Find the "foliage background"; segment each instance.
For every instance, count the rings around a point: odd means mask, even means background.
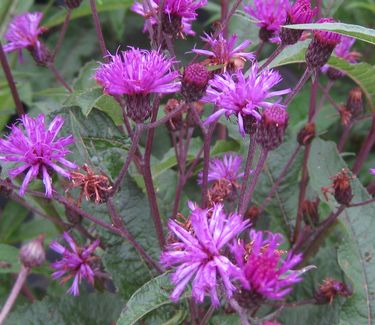
[[[73,155],[77,163],[90,163],[115,179],[129,146],[129,141],[116,129],[122,122],[120,107],[111,97],[104,96],[91,77],[101,57],[88,2],[84,1],[80,8],[75,11],[56,64],[66,80],[73,84],[74,93],[70,96],[56,82],[48,70],[36,66],[28,54],[20,65],[15,54],[8,57],[24,104],[32,115],[41,112],[51,117],[58,113],[66,119],[65,133],[73,132],[77,141]],[[128,244],[84,221],[89,230],[98,233],[107,240],[108,248],[100,253],[106,271],[112,274],[113,283],[99,283],[95,291],[87,286],[80,297],[74,298],[65,295],[66,288],[50,280],[51,269],[46,265],[34,271],[27,284],[38,301],[31,305],[23,295],[19,296],[16,306],[6,324],[109,324],[119,318],[121,311],[128,303],[118,324],[132,324],[146,314],[145,324],[180,324],[186,319],[188,312],[187,302],[170,306],[167,293],[169,285],[165,275],[152,280],[155,275]],[[317,266],[316,270],[308,273],[304,282],[297,286],[289,301],[302,300],[311,297],[318,285],[326,276],[344,280],[353,286],[354,292],[352,298],[335,300],[332,305],[285,308],[277,317],[284,324],[370,324],[374,316],[375,270],[373,259],[375,242],[374,227],[375,206],[371,205],[349,210],[331,232],[317,255],[308,262]],[[19,266],[17,258],[19,245],[44,231],[47,245],[51,239],[58,237],[61,230],[54,223],[34,215],[25,208],[2,194],[0,206],[0,261],[6,261],[12,267],[0,267],[0,305],[5,301]],[[310,195],[320,193],[320,188],[327,185],[331,176],[344,166],[352,164],[370,125],[370,120],[359,121],[353,129],[344,154],[340,157],[331,141],[337,142],[342,132],[338,114],[326,101],[316,123],[320,137],[314,141],[309,166],[311,180]],[[127,46],[148,47],[148,38],[142,33],[143,19],[129,10],[130,0],[98,0],[98,8],[108,50],[112,53]],[[156,260],[159,254],[156,238],[148,235],[153,232],[143,185],[135,170],[132,171],[116,200],[116,204],[130,231]],[[255,201],[261,201],[267,194],[272,181],[280,171],[296,144],[295,135],[306,120],[309,98],[309,84],[289,106],[290,120],[287,141],[271,155],[256,191]],[[162,214],[166,220],[171,211],[176,183],[176,163],[166,128],[158,128],[156,138],[153,149],[153,174]],[[0,4],[0,37],[1,39],[12,16],[23,11],[43,11],[45,15],[43,22],[50,30],[42,36],[50,48],[54,47],[65,13],[60,1],[2,0]],[[278,199],[273,201],[261,219],[260,226],[287,234],[296,212],[298,189],[298,176],[302,155],[278,191]],[[374,28],[375,5],[371,0],[345,1],[324,0],[324,4],[335,18],[343,22]],[[15,120],[13,101],[4,77],[0,71],[0,127],[5,133],[7,124]],[[237,151],[243,153],[247,145],[238,134],[236,125],[227,122],[230,139],[214,142],[212,156],[228,151]],[[208,6],[199,12],[199,19],[193,26],[198,35],[210,30],[212,24],[221,17],[219,1],[210,0]],[[373,180],[366,170],[375,165],[375,155],[372,151],[354,186],[355,202],[370,198],[364,188]],[[256,48],[258,27],[237,14],[232,20],[230,30],[239,34],[240,39],[250,38]],[[176,41],[176,55],[183,65],[193,58],[188,51],[201,45],[198,36]],[[64,209],[53,202],[28,197],[27,201],[50,216],[66,220]],[[294,85],[303,71],[303,65],[283,65],[280,69],[284,79],[282,87]],[[352,79],[344,78],[335,83],[330,95],[338,102],[345,102],[348,92],[354,85]],[[361,61],[369,63],[367,68],[375,72],[374,47],[358,40],[354,48],[363,54]],[[235,324],[239,322],[235,315],[216,312],[210,324]],[[187,186],[181,206],[189,199],[197,198],[195,178]],[[84,209],[108,221],[106,210],[85,203]],[[197,133],[192,142],[189,159],[193,158],[202,142]],[[375,75],[370,73],[362,80],[374,93]],[[321,214],[325,215],[336,205],[333,200],[321,206]],[[273,51],[273,45],[267,45],[263,53],[265,57]],[[132,297],[136,290],[150,280],[146,287],[141,289]],[[328,81],[322,75],[322,85]],[[271,311],[266,309],[261,312],[265,315]]]

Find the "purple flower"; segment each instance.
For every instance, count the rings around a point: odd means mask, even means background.
[[[192,52],[199,54],[208,56],[212,60],[215,65],[223,64],[225,68],[229,64],[236,59],[246,60],[252,60],[256,56],[251,52],[244,52],[244,50],[252,43],[247,39],[236,47],[235,46],[237,39],[237,35],[235,34],[231,36],[227,41],[221,32],[216,39],[211,36],[207,34],[201,39],[204,41],[210,46],[211,50],[197,49],[193,49]]]
[[[291,24],[301,24],[310,23],[315,14],[316,14],[318,10],[316,7],[313,10],[311,7],[311,1],[309,0],[297,0],[293,6],[289,7],[288,14],[288,23]]]
[[[269,299],[281,299],[292,290],[291,286],[303,280],[300,275],[312,267],[308,267],[302,270],[292,270],[302,259],[302,255],[296,255],[288,254],[284,260],[282,257],[283,251],[278,249],[283,241],[283,235],[276,233],[266,232],[251,230],[250,235],[251,242],[249,246],[242,243],[234,242],[232,250],[238,264],[244,272],[244,275],[248,282],[250,290]],[[246,261],[244,258],[246,255]]]
[[[21,118],[22,125],[12,125],[11,132],[6,139],[0,139],[0,160],[7,162],[18,163],[22,165],[9,170],[9,176],[13,178],[25,172],[26,174],[19,192],[23,196],[28,185],[33,178],[41,177],[45,186],[45,192],[47,197],[52,197],[52,185],[50,173],[53,170],[63,176],[69,178],[71,174],[63,168],[57,165],[58,162],[65,167],[72,168],[76,168],[75,164],[69,161],[64,158],[70,151],[65,148],[74,142],[72,135],[56,139],[57,135],[64,123],[63,117],[56,116],[47,128],[45,124],[45,118],[41,113],[36,119],[24,114]]]
[[[232,154],[225,154],[222,159],[216,158],[212,159],[209,164],[208,181],[210,182],[214,181],[218,181],[224,179],[231,183],[235,183],[237,179],[243,177],[244,173],[240,173],[241,163],[242,165],[242,160],[241,156]],[[202,180],[203,174],[201,171],[198,175],[198,183],[202,185]]]
[[[369,172],[374,175],[375,175],[375,168],[371,168],[373,169],[369,169]]]
[[[288,0],[253,0],[253,6],[249,5],[244,5],[244,11],[257,20],[257,24],[261,29],[269,31],[271,35],[269,36],[277,36],[280,31],[281,27],[285,22],[287,17],[287,13],[290,5]]]
[[[219,298],[217,292],[217,288],[219,284],[223,284],[227,296],[230,297],[236,288],[231,281],[243,279],[239,268],[234,265],[223,253],[224,248],[231,240],[245,229],[249,225],[249,221],[242,221],[241,216],[235,213],[228,216],[223,212],[223,205],[219,204],[214,205],[212,209],[201,209],[191,202],[188,203],[191,210],[190,221],[191,221],[192,231],[188,231],[173,220],[169,220],[169,229],[177,239],[174,243],[168,245],[166,250],[161,257],[161,263],[168,267],[173,266],[177,266],[176,270],[172,275],[171,281],[176,286],[170,297],[173,301],[177,301],[190,280],[194,277],[192,284],[192,295],[197,302],[202,302],[206,293],[210,295],[213,305],[219,306]]]
[[[256,63],[249,69],[247,77],[240,71],[233,75],[226,73],[222,75],[215,75],[214,79],[210,80],[205,96],[202,101],[216,105],[220,108],[206,120],[205,124],[211,123],[217,120],[220,116],[224,114],[228,117],[231,115],[236,115],[238,119],[239,131],[244,137],[245,133],[243,118],[250,115],[258,119],[262,118],[258,111],[263,108],[269,107],[274,104],[266,100],[269,98],[285,94],[291,91],[287,89],[276,91],[270,91],[270,89],[281,81],[281,77],[278,72],[272,70],[264,69],[258,73],[258,66]]]
[[[41,44],[38,38],[39,35],[43,33],[46,29],[43,27],[38,27],[41,21],[44,13],[38,12],[34,13],[26,13],[16,16],[10,23],[7,31],[3,37],[9,42],[4,47],[4,52],[9,52],[18,50],[21,54],[21,50],[25,48],[31,49],[32,47],[37,49],[41,47]]]
[[[94,272],[91,265],[96,258],[93,253],[100,243],[97,239],[88,246],[84,248],[79,247],[68,233],[64,232],[63,237],[70,247],[70,249],[66,248],[56,241],[52,241],[49,248],[62,255],[62,259],[50,265],[51,267],[57,271],[52,274],[52,279],[57,279],[61,278],[61,283],[64,283],[74,277],[73,283],[67,293],[71,294],[75,296],[79,295],[79,285],[84,278],[92,285],[94,282]]]
[[[332,46],[337,46],[341,39],[341,35],[337,33],[329,31],[321,30],[315,30],[313,31],[314,37],[315,39],[324,44]],[[335,20],[332,18],[322,18],[315,22],[319,24],[322,23],[335,23]]]
[[[175,16],[183,18],[192,19],[196,19],[197,15],[196,10],[206,5],[208,0],[177,0],[179,1],[173,0],[164,0],[164,4],[163,11],[169,16]],[[162,0],[154,0],[159,6]]]
[[[105,92],[112,95],[120,95],[124,94],[131,95],[157,93],[174,93],[180,89],[180,84],[177,80],[179,75],[177,71],[172,71],[173,60],[166,57],[158,51],[153,50],[149,51],[131,47],[127,51],[123,51],[114,55],[109,55],[111,62],[107,63],[102,63],[100,67],[96,70],[95,78],[99,84],[103,87]]]

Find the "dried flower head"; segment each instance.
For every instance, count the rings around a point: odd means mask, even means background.
[[[348,297],[352,295],[352,290],[344,283],[340,281],[330,278],[326,278],[320,286],[319,289],[315,295],[315,298],[319,304],[323,304],[327,303],[332,304],[333,301],[336,296]]]
[[[346,205],[350,204],[351,200],[352,200],[353,196],[351,185],[351,181],[354,177],[351,174],[350,170],[348,168],[344,168],[334,176],[329,178],[334,182],[327,187],[322,187],[322,190],[325,196],[326,200],[328,200],[327,194],[331,192],[334,196],[337,202],[341,204]]]
[[[21,247],[19,256],[20,258],[21,263],[26,267],[32,268],[35,267],[41,266],[44,262],[46,258],[45,253],[44,246],[43,248],[44,235],[39,235],[36,239],[32,240],[25,244]]]
[[[174,93],[180,89],[180,83],[177,79],[179,75],[177,71],[172,71],[173,60],[166,57],[158,51],[153,50],[149,51],[130,47],[128,51],[123,51],[114,55],[109,55],[111,62],[102,64],[96,71],[95,78],[100,85],[104,88],[104,92],[113,95],[125,95],[125,100],[127,104],[127,112],[130,118],[139,124],[149,117],[151,109],[150,104],[150,93],[157,93],[161,94],[170,93]]]
[[[238,66],[237,60],[240,60],[244,62],[247,60],[253,60],[255,57],[252,52],[243,52],[252,43],[248,40],[246,40],[237,46],[235,46],[238,36],[235,34],[228,38],[228,41],[221,32],[216,39],[211,35],[207,34],[201,39],[209,45],[210,50],[198,49],[193,49],[192,52],[202,55],[208,56],[209,60],[209,65],[223,65],[223,72],[227,71],[227,69],[230,71],[236,71]]]
[[[47,128],[44,115],[40,114],[38,117],[34,118],[24,115],[20,119],[20,124],[11,126],[11,132],[6,139],[0,139],[0,160],[9,163],[17,163],[21,165],[8,171],[9,176],[13,178],[23,173],[26,173],[22,184],[19,193],[23,196],[31,180],[38,177],[42,178],[45,188],[46,197],[52,197],[52,182],[50,174],[54,171],[63,176],[69,178],[71,173],[58,165],[58,163],[68,168],[76,168],[75,164],[65,159],[65,156],[70,152],[66,147],[74,142],[72,135],[57,139],[57,135],[61,129],[64,123],[63,118],[57,115]]]
[[[52,274],[52,279],[57,279],[61,278],[59,282],[64,283],[68,281],[72,278],[74,278],[72,285],[68,291],[68,293],[75,296],[79,295],[79,285],[84,278],[91,284],[93,284],[95,275],[92,266],[93,262],[98,259],[93,254],[96,249],[99,245],[101,241],[96,240],[86,247],[82,247],[78,246],[71,236],[68,233],[64,232],[63,237],[70,247],[66,248],[56,241],[51,241],[50,248],[61,255],[62,255],[62,259],[51,264],[51,267],[57,271]]]
[[[176,270],[172,275],[172,283],[176,286],[171,295],[172,301],[177,301],[191,279],[194,277],[192,284],[192,294],[194,299],[198,302],[202,302],[206,293],[210,296],[213,305],[218,306],[219,302],[217,291],[219,286],[223,285],[226,295],[230,298],[236,289],[232,282],[237,279],[241,279],[242,274],[239,268],[234,265],[227,257],[223,255],[223,251],[229,242],[249,225],[249,221],[242,221],[240,215],[236,214],[226,215],[221,204],[214,205],[211,209],[201,209],[194,204],[190,202],[189,205],[191,212],[189,219],[191,223],[191,231],[187,231],[184,227],[172,220],[169,221],[169,230],[179,239],[173,243],[168,245],[166,250],[161,256],[161,263],[168,267],[173,266],[177,266]]]
[[[259,36],[264,42],[270,41],[277,40],[278,33],[280,32],[281,27],[285,22],[287,17],[287,13],[290,5],[288,0],[254,0],[252,5],[244,5],[244,11],[257,20],[257,25],[261,28]]]
[[[292,270],[302,259],[302,255],[298,255],[288,254],[285,259],[281,256],[286,252],[280,250],[279,247],[283,242],[283,238],[281,234],[251,230],[250,235],[251,242],[246,245],[241,241],[235,242],[232,247],[232,251],[236,259],[238,265],[243,270],[245,278],[248,282],[248,288],[244,288],[264,298],[271,299],[282,299],[286,295],[291,292],[292,286],[302,280],[301,275],[312,267],[308,267],[301,270]]]
[[[220,116],[224,114],[228,117],[232,115],[236,115],[238,120],[239,130],[242,135],[245,136],[244,119],[247,116],[252,116],[258,119],[262,119],[259,110],[274,105],[267,100],[272,97],[283,95],[291,91],[288,89],[272,91],[270,89],[281,81],[281,77],[278,72],[272,70],[264,69],[260,72],[256,63],[249,69],[247,77],[240,71],[232,75],[228,73],[221,75],[215,75],[214,79],[209,81],[209,85],[206,92],[206,96],[202,100],[203,102],[212,103],[220,108],[208,118],[204,123],[209,124],[216,121]]]
[[[317,226],[319,222],[319,213],[318,209],[320,201],[318,198],[314,201],[310,200],[304,200],[302,204],[302,211],[305,224],[309,224],[315,226]]]
[[[348,96],[346,104],[346,108],[350,111],[351,115],[352,118],[356,118],[362,114],[364,109],[363,96],[361,88],[357,87],[351,89]]]
[[[300,145],[302,145],[306,146],[306,145],[311,143],[311,142],[314,138],[316,134],[315,125],[313,122],[308,122],[299,132],[297,136],[297,140]]]
[[[85,195],[86,199],[96,203],[97,204],[105,202],[112,190],[112,186],[110,181],[108,177],[103,173],[99,174],[95,174],[94,172],[88,165],[84,164],[82,168],[86,173],[84,174],[74,171],[71,172],[71,187],[81,187],[81,192],[78,201],[78,205],[81,205],[83,195]]]

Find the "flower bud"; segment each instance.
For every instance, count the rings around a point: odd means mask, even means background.
[[[306,56],[305,57],[308,68],[311,69],[321,68],[325,64],[329,61],[328,60],[337,44],[341,41],[341,36],[338,34],[333,32],[327,31],[314,30],[314,36],[306,52]],[[336,22],[331,18],[322,18],[317,21],[317,23],[331,23]]]
[[[324,280],[324,281],[320,286],[318,290],[315,294],[315,298],[318,304],[324,304],[328,303],[331,304],[336,296],[348,297],[352,295],[352,290],[344,283],[340,281],[330,278],[328,278]]]
[[[357,117],[363,113],[363,98],[361,89],[358,87],[354,87],[349,93],[349,95],[347,99],[346,107],[351,113],[352,114],[352,118],[356,118]]]
[[[150,95],[148,94],[145,95],[141,94],[137,94],[133,95],[125,95],[126,109],[127,114],[130,119],[137,123],[142,123],[147,119],[148,119],[151,114]]]
[[[20,252],[19,257],[21,262],[25,267],[29,267],[29,268],[41,266],[44,262],[46,257],[45,256],[45,251],[43,246],[44,236],[45,235],[40,235],[38,238],[33,240],[22,246]]]
[[[300,145],[302,145],[306,146],[306,145],[311,143],[311,142],[315,136],[315,124],[313,123],[307,123],[299,132],[297,136],[297,140]]]
[[[82,1],[83,0],[65,0],[65,4],[67,8],[72,9],[78,8],[80,5]]]
[[[210,73],[204,65],[197,63],[186,66],[184,71],[182,79],[181,90],[182,95],[187,102],[191,102],[199,100],[203,95],[207,87],[208,82],[210,78]]]
[[[267,108],[263,111],[262,118],[259,122],[258,130],[255,136],[255,140],[266,150],[271,150],[275,149],[282,143],[288,123],[288,114],[284,108],[278,104],[274,104],[273,106]]]
[[[317,8],[311,9],[310,0],[297,0],[293,6],[290,9],[288,13],[287,18],[285,25],[310,23],[316,11]],[[282,28],[280,35],[282,42],[282,44],[287,45],[291,45],[297,43],[301,36],[302,36],[303,30],[297,30],[286,28]]]

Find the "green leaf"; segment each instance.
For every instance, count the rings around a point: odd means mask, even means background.
[[[145,284],[134,293],[129,300],[121,313],[120,317],[117,322],[117,325],[134,325],[149,313],[165,305],[173,303],[172,302],[169,297],[171,291],[171,287],[169,278],[170,274],[169,273],[165,273],[151,280]],[[189,292],[182,295],[181,299],[186,298],[191,296]]]
[[[375,276],[374,259],[375,251],[374,246],[375,238],[375,234],[373,230],[375,227],[375,204],[372,203],[364,206],[353,208],[347,208],[339,219],[345,227],[347,238],[339,248],[338,253],[339,263],[346,275],[351,281],[354,291],[353,295],[344,303],[342,310],[341,319],[344,324],[372,324],[375,314],[374,291],[375,293]],[[322,200],[325,200],[320,190],[322,186],[327,186],[330,182],[329,177],[333,176],[343,168],[347,167],[345,163],[337,151],[335,143],[316,139],[312,144],[310,158],[308,166],[311,179],[311,184],[315,190],[319,193]],[[354,196],[352,202],[360,202],[368,200],[371,198],[367,191],[362,185],[358,179],[352,179],[351,184]],[[330,202],[331,210],[336,207],[335,201],[331,197]]]
[[[97,9],[98,13],[109,11],[112,11],[120,9],[125,9],[129,7],[133,2],[132,0],[107,0],[99,3],[97,0]],[[47,20],[43,22],[43,25],[50,28],[57,26],[63,23],[66,15],[66,10],[61,10],[55,14],[47,19]],[[91,15],[91,9],[89,1],[84,1],[79,7],[72,11],[71,20]]]
[[[350,36],[357,39],[373,44],[375,44],[375,30],[368,28],[362,26],[342,23],[317,23],[313,24],[304,24],[286,25],[282,27],[294,29],[313,30],[321,30],[332,31],[344,35]]]
[[[13,242],[13,235],[22,224],[25,219],[26,219],[28,212],[23,206],[13,201],[9,201],[6,205],[2,213],[0,220],[0,242],[6,243]]]
[[[20,262],[18,258],[19,250],[15,247],[8,245],[4,244],[0,244],[0,274],[9,273],[17,273],[19,270],[20,266]]]
[[[124,302],[116,295],[109,293],[102,293],[86,294],[81,292],[80,296],[76,297],[65,295],[54,298],[49,297],[37,302],[18,307],[12,312],[4,324],[7,325],[21,324],[34,325],[79,325],[86,324],[95,325],[112,324],[118,317]]]

